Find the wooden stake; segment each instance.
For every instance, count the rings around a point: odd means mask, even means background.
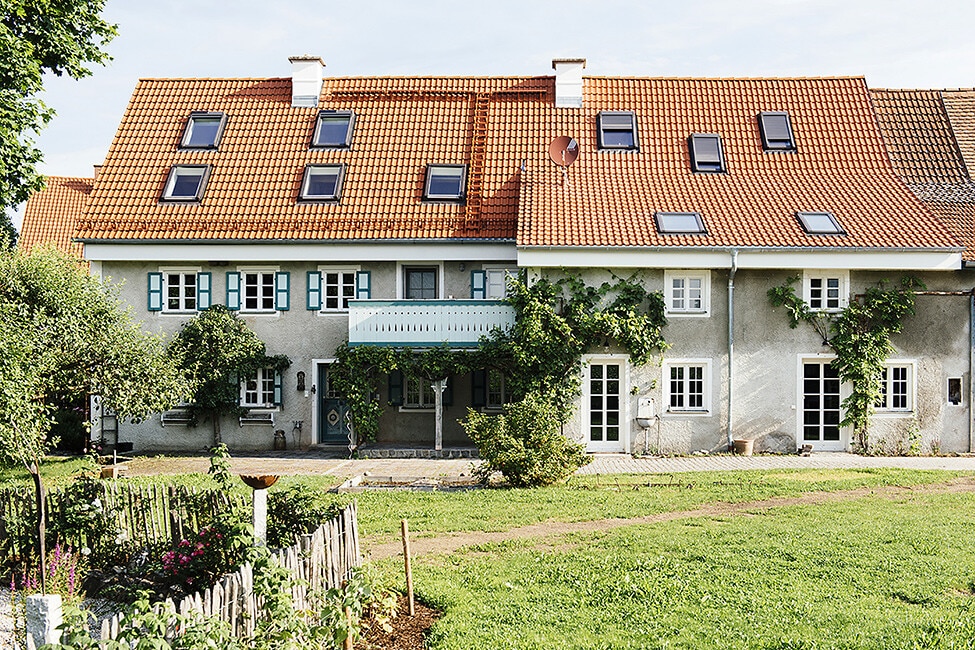
[[[345,639],[343,646],[343,650],[353,650],[352,620],[352,612],[350,607],[345,607],[345,613],[347,620],[348,628],[349,632],[347,637]]]
[[[408,614],[413,617],[415,612],[410,552],[408,522],[406,519],[402,519],[401,523],[405,565],[408,606]]]

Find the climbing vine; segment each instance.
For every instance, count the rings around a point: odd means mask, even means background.
[[[556,281],[542,279],[529,286],[518,278],[509,281],[507,302],[513,306],[516,314],[514,327],[508,331],[496,330],[473,350],[455,349],[445,345],[424,350],[398,349],[375,346],[339,346],[330,374],[334,389],[346,399],[358,441],[375,440],[384,406],[380,399],[382,380],[397,369],[405,374],[434,381],[480,369],[492,369],[503,373],[508,398],[520,402],[528,393],[542,396],[555,406],[563,423],[570,418],[581,380],[582,356],[590,349],[614,343],[629,353],[634,365],[646,365],[667,348],[661,331],[666,322],[664,301],[660,292],[648,292],[635,277],[605,282],[598,287],[590,287],[577,277],[569,276]]]
[[[840,425],[852,427],[855,451],[866,453],[869,447],[868,424],[881,393],[880,379],[886,360],[895,351],[890,339],[894,335],[902,331],[904,320],[915,313],[915,292],[925,288],[924,284],[914,276],[904,276],[897,287],[884,280],[853,299],[846,308],[837,313],[813,312],[795,292],[794,285],[800,280],[797,276],[788,278],[785,284],[768,290],[768,297],[773,306],[786,308],[790,318],[790,327],[795,328],[800,321],[810,323],[837,355],[832,364],[842,381],[851,383],[851,393],[843,402],[845,416]]]

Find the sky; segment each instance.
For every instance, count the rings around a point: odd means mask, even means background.
[[[712,77],[864,75],[872,88],[955,88],[975,86],[975,3],[970,0],[535,0],[352,0],[348,2],[285,0],[108,0],[103,17],[118,26],[118,36],[106,47],[113,60],[80,81],[48,76],[43,99],[58,115],[35,140],[45,157],[39,171],[48,175],[87,176],[104,159],[138,78],[181,77],[289,77],[289,56],[312,54],[325,60],[327,76],[448,75],[550,75],[553,58],[586,58],[586,74],[597,76]]]

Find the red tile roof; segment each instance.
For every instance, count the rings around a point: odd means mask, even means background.
[[[26,203],[18,245],[22,250],[28,251],[45,244],[52,244],[64,252],[81,257],[82,253],[82,245],[71,241],[76,225],[76,221],[81,216],[95,179],[51,176],[46,179],[45,189],[32,195]]]
[[[730,246],[952,248],[956,241],[894,174],[872,112],[869,93],[862,78],[788,79],[667,79],[586,77],[583,108],[554,108],[554,77],[416,78],[326,78],[318,108],[291,108],[289,79],[145,80],[138,83],[77,233],[87,240],[200,240],[515,239],[523,246]],[[469,179],[466,205],[422,201],[424,173],[428,163],[467,164]],[[602,110],[634,110],[638,121],[640,152],[596,151],[596,114]],[[346,165],[341,201],[335,204],[297,202],[304,165],[339,162]],[[160,203],[159,199],[171,164],[210,164],[213,172],[199,204]],[[320,108],[355,110],[356,121],[350,150],[309,150],[315,119]],[[218,151],[180,151],[177,146],[190,111],[224,111],[228,122]],[[728,174],[694,174],[690,172],[687,139],[692,132],[722,135]],[[788,111],[799,148],[796,153],[763,153],[757,119],[759,111]],[[709,232],[703,236],[659,236],[652,225],[655,211],[699,211]],[[797,211],[831,211],[849,234],[844,236],[805,235],[794,215]],[[561,134],[577,138],[582,152],[562,183],[562,170],[548,159],[549,142]]]

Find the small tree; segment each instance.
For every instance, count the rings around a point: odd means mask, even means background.
[[[195,422],[201,417],[212,420],[214,446],[221,444],[220,420],[223,415],[241,413],[239,382],[241,378],[249,376],[261,368],[273,367],[280,372],[290,366],[290,360],[285,356],[267,357],[265,343],[234,312],[221,305],[214,305],[183,324],[179,333],[170,344],[168,353],[177,365],[185,371],[195,387],[190,408]]]
[[[144,333],[121,305],[115,289],[90,275],[77,260],[48,247],[27,255],[18,251],[0,251],[0,461],[24,466],[34,478],[37,500],[40,562],[44,566],[44,527],[43,486],[39,472],[41,458],[56,441],[50,435],[56,396],[101,394],[105,404],[120,416],[136,418],[169,407],[188,391],[188,385],[167,357],[160,338]]]

